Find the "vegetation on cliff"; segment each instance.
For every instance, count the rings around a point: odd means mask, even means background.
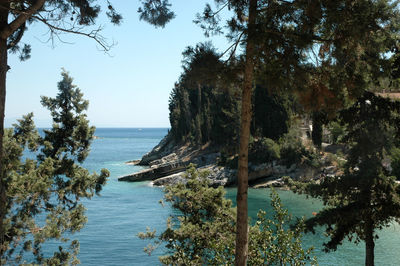
[[[171,129],[170,134],[175,141],[190,142],[194,144],[203,144],[210,142],[214,145],[224,148],[232,154],[237,152],[238,147],[240,116],[240,93],[238,69],[241,63],[233,61],[224,63],[214,48],[210,43],[202,43],[194,47],[188,47],[183,54],[184,58],[183,72],[171,93],[169,103]],[[278,93],[267,89],[260,84],[254,91],[253,116],[251,130],[254,138],[269,138],[276,141],[286,133],[290,125],[290,120],[294,106],[294,98],[283,92]]]

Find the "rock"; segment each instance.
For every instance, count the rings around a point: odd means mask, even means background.
[[[274,172],[273,167],[267,167],[263,169],[261,169],[254,171],[249,172],[249,182],[254,181],[263,177],[266,177],[272,175]]]
[[[130,182],[152,180],[154,186],[162,186],[182,181],[183,173],[189,163],[195,163],[198,169],[209,171],[210,186],[231,186],[237,184],[237,170],[215,165],[221,155],[218,151],[218,147],[213,146],[208,143],[202,146],[194,146],[189,143],[181,143],[178,145],[168,134],[152,151],[144,155],[138,165],[146,165],[150,166],[149,168],[133,174],[121,177],[117,180]],[[322,169],[316,169],[311,167],[301,166],[293,164],[289,167],[279,164],[279,161],[272,161],[272,162],[254,165],[249,162],[249,183],[256,184],[256,187],[274,186],[281,187],[285,184],[279,179],[284,176],[288,176],[295,180],[301,180],[305,181],[313,179],[320,179],[327,175],[335,175],[338,170],[335,166],[328,166]],[[129,163],[137,163],[135,160]]]
[[[258,184],[252,187],[255,188],[263,188],[274,187],[278,187],[280,188],[285,186],[284,182],[281,177],[279,179],[267,181],[268,182]]]
[[[130,165],[136,165],[140,163],[140,160],[133,160],[125,162],[125,164]]]
[[[224,167],[214,165],[210,165],[210,166],[200,168],[200,170],[205,170],[209,172],[209,174],[207,177],[210,181],[210,185],[214,187],[223,186],[227,186],[232,185],[236,183],[237,177],[237,170],[235,170]]]
[[[184,174],[184,172],[180,172],[180,173],[175,174],[160,178],[156,179],[151,183],[155,186],[163,186],[167,185],[176,184],[180,182],[185,182],[185,179],[183,178]]]
[[[168,155],[163,157],[160,159],[155,160],[150,162],[149,165],[151,167],[153,167],[157,165],[162,165],[168,163],[172,163],[176,161],[178,161],[178,156],[174,153],[172,153]]]
[[[171,153],[175,145],[174,141],[171,138],[169,134],[167,134],[160,142],[159,144],[154,147],[151,151],[143,156],[139,164],[140,165],[149,165],[149,163],[153,161],[161,158]]]
[[[227,186],[233,184],[236,180],[237,171],[223,167],[214,165],[210,165],[198,168],[199,171],[206,171],[210,174],[206,175],[210,182],[210,186],[215,187],[223,186]],[[174,174],[157,179],[152,182],[154,186],[163,186],[171,184],[175,184],[179,182],[185,182],[184,176],[184,172]]]
[[[323,170],[323,174],[324,173],[332,175],[336,173],[337,171],[337,167],[332,165],[332,166],[325,167]]]
[[[163,177],[184,171],[186,169],[186,165],[184,163],[180,162],[176,162],[174,163],[166,164],[146,169],[143,170],[136,173],[135,173],[118,178],[118,181],[123,181],[134,182],[143,181],[154,180],[158,178]]]
[[[221,156],[220,152],[216,152],[214,153],[210,153],[202,154],[194,158],[193,157],[192,163],[196,164],[198,166],[204,166],[214,164],[217,162],[217,158]]]

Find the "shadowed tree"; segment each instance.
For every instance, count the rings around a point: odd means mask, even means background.
[[[366,249],[365,265],[374,265],[374,241],[377,237],[376,231],[388,226],[391,222],[400,220],[400,188],[391,172],[384,164],[385,157],[393,147],[396,138],[400,137],[400,103],[391,101],[374,95],[373,93],[367,92],[357,100],[355,104],[348,109],[341,112],[341,121],[347,125],[348,131],[345,139],[351,146],[343,175],[335,177],[326,177],[321,183],[306,186],[306,192],[315,197],[321,198],[326,207],[314,217],[306,221],[307,228],[313,232],[316,225],[327,225],[326,232],[331,238],[325,245],[326,251],[335,250],[342,242],[346,238],[357,243],[364,240]]]
[[[187,86],[191,88],[196,88],[197,92],[197,112],[195,124],[196,130],[195,129],[196,140],[201,142],[209,140],[209,128],[203,131],[208,135],[203,137],[201,126],[203,121],[209,121],[207,111],[205,109],[202,113],[202,107],[204,104],[202,101],[202,95],[206,93],[202,92],[203,87],[210,90],[210,88],[216,88],[219,74],[223,68],[223,64],[219,59],[220,55],[215,50],[211,42],[197,44],[196,47],[187,47],[183,53],[184,58],[183,63],[184,74],[182,75],[181,80]],[[206,98],[204,102],[208,102]],[[208,109],[210,107],[204,106]]]

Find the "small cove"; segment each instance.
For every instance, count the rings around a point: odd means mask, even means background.
[[[157,202],[164,196],[161,188],[151,187],[148,182],[130,183],[117,181],[117,177],[143,169],[139,166],[128,165],[124,162],[134,159],[138,159],[158,143],[169,129],[128,129],[124,128],[116,129],[106,129],[98,128],[95,133],[99,138],[94,140],[91,153],[84,164],[89,170],[99,172],[102,167],[110,170],[111,174],[110,180],[103,190],[100,197],[95,197],[91,200],[84,203],[87,209],[88,222],[82,231],[75,235],[81,244],[79,258],[83,265],[159,265],[157,256],[163,254],[164,250],[160,248],[151,257],[144,253],[143,249],[148,243],[136,237],[137,232],[145,231],[146,227],[155,228],[159,231],[165,229],[165,221],[172,211],[168,206],[163,207]],[[321,229],[315,234],[306,234],[303,239],[304,247],[314,246],[319,265],[362,265],[364,261],[364,243],[357,245],[346,241],[336,252],[326,253],[322,251],[322,243],[326,240]],[[394,224],[380,232],[376,245],[375,261],[377,265],[400,265],[400,255],[397,251],[400,247],[400,225]],[[318,211],[322,206],[320,202],[288,191],[279,191],[282,202],[293,216],[311,216],[313,211]],[[261,208],[268,210],[270,208],[269,189],[249,189],[249,216],[255,219],[257,211]],[[236,188],[227,188],[227,197],[234,201]]]

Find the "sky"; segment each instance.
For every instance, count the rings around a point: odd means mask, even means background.
[[[10,70],[7,77],[7,86],[5,126],[9,127],[25,114],[33,111],[36,127],[51,127],[51,114],[40,105],[40,95],[54,97],[57,93],[57,82],[61,80],[62,67],[75,79],[73,83],[79,87],[84,94],[84,98],[89,100],[88,118],[95,127],[170,127],[168,115],[168,101],[170,93],[181,72],[182,51],[188,46],[195,46],[198,42],[211,41],[221,53],[230,45],[223,36],[206,38],[200,28],[192,22],[196,13],[201,12],[207,2],[203,0],[180,0],[172,1],[172,8],[177,16],[163,29],[154,27],[139,19],[137,12],[139,0],[125,1],[112,1],[114,8],[122,14],[123,20],[121,26],[112,26],[103,14],[97,21],[97,25],[104,25],[103,36],[107,38],[108,42],[116,44],[108,54],[104,53],[94,41],[83,36],[61,35],[62,41],[56,40],[54,44],[48,41],[47,28],[39,23],[30,24],[21,42],[32,45],[31,59],[23,62],[19,61],[18,56],[13,54],[9,55]]]

